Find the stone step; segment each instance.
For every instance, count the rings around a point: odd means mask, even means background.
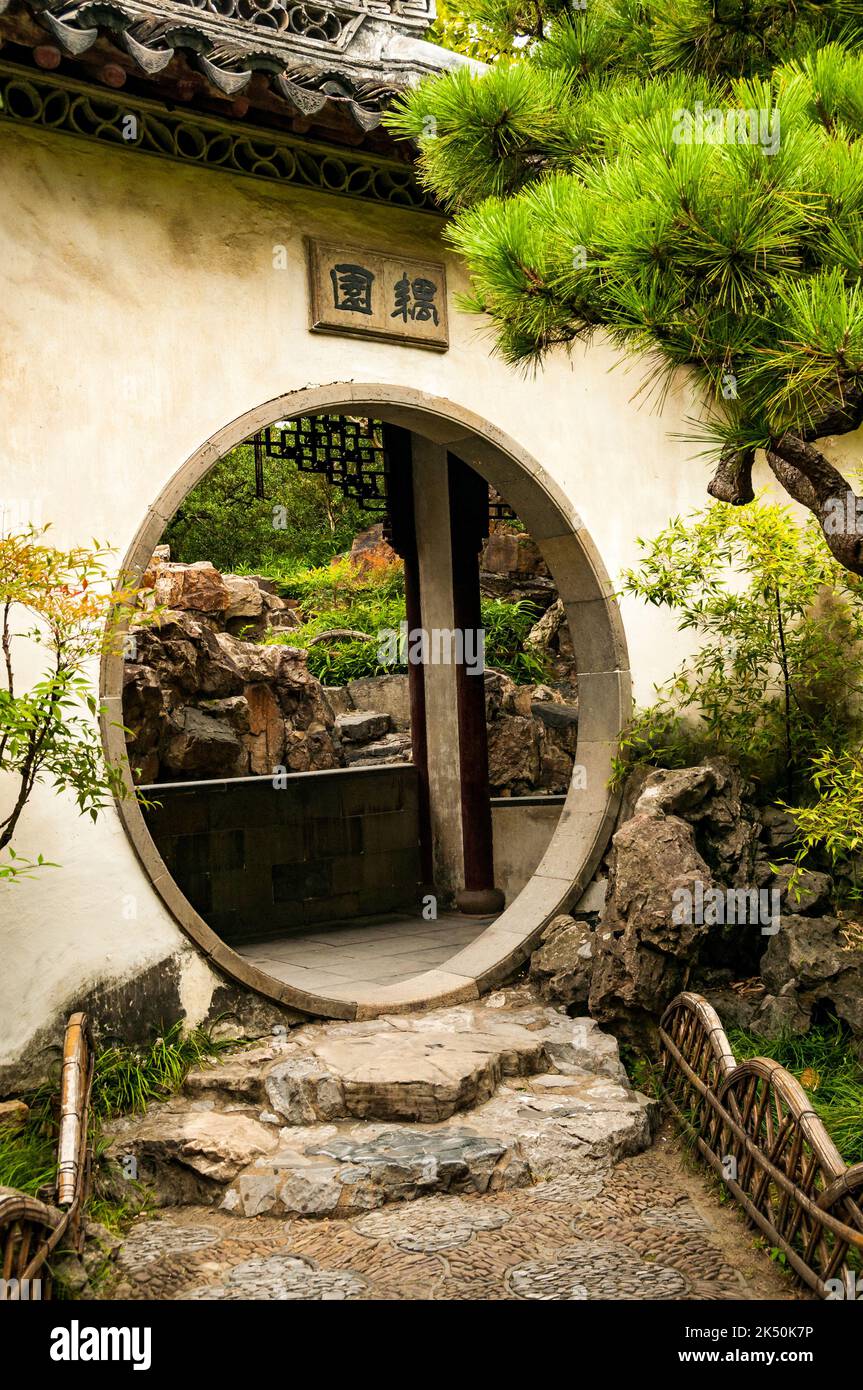
[[[359,1024],[315,1025],[301,1030],[301,1036],[239,1054],[218,1066],[191,1072],[185,1081],[185,1094],[199,1100],[209,1099],[218,1106],[246,1103],[274,1112],[289,1124],[304,1125],[347,1118],[435,1123],[489,1099],[502,1078],[573,1067],[623,1078],[615,1042],[588,1019],[573,1020],[553,1008],[527,1008],[503,1011],[480,1006],[462,1007],[415,1016],[397,1017]]]
[[[254,1160],[229,1186],[221,1207],[249,1218],[266,1213],[280,1216],[347,1217],[397,1201],[406,1201],[436,1193],[486,1193],[524,1186],[565,1175],[595,1172],[648,1146],[658,1120],[658,1105],[614,1082],[583,1073],[567,1078],[545,1073],[525,1080],[517,1089],[507,1085],[466,1119],[434,1126],[345,1124],[282,1130],[277,1150]]]
[[[159,1204],[216,1203],[240,1216],[348,1216],[434,1193],[491,1192],[569,1174],[595,1172],[650,1144],[658,1106],[630,1089],[613,1040],[588,1019],[571,1019],[555,1009],[533,1005],[496,1009],[487,1003],[352,1024],[314,1024],[189,1076],[183,1093],[139,1116],[125,1117],[109,1126],[114,1158],[135,1161],[138,1177]]]

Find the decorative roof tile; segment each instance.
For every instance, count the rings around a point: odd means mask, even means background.
[[[122,67],[168,90],[167,83],[173,69],[196,70],[214,92],[234,103],[248,91],[256,74],[262,77],[253,90],[275,95],[289,117],[312,119],[327,107],[343,110],[354,128],[365,135],[379,125],[382,111],[398,91],[427,75],[468,61],[421,39],[435,16],[435,0],[227,0],[65,0],[0,0],[0,15],[25,14],[63,56],[86,63],[90,50],[109,44],[132,61]],[[113,75],[120,85],[125,79],[122,68]]]

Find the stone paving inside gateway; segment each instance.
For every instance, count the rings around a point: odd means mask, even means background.
[[[658,1104],[633,1090],[620,1063],[616,1041],[588,1020],[542,1005],[522,986],[469,1005],[359,1023],[309,1024],[189,1076],[181,1096],[109,1126],[115,1158],[135,1157],[141,1179],[161,1209],[134,1224],[119,1255],[116,1273],[102,1298],[241,1300],[268,1299],[500,1300],[800,1298],[802,1293],[760,1249],[738,1211],[720,1203],[717,1188],[660,1121]]]

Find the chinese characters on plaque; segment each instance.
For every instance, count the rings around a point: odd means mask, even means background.
[[[312,240],[309,245],[311,300],[311,326],[313,330],[373,337],[444,351],[448,348],[448,333],[445,271],[443,265],[377,252],[327,245]]]

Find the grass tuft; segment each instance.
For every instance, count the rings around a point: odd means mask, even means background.
[[[778,1061],[800,1082],[842,1156],[849,1165],[863,1161],[863,1062],[854,1049],[853,1039],[838,1020],[815,1027],[802,1036],[784,1033],[769,1039],[737,1028],[727,1030],[729,1041],[738,1062],[759,1055]]]

